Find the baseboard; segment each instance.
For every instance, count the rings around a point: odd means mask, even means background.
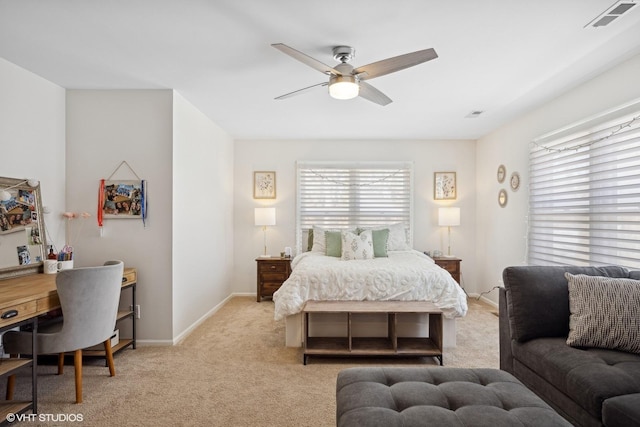
[[[174,342],[170,340],[144,340],[136,339],[136,347],[145,347],[166,346],[173,346]]]
[[[480,294],[474,293],[476,294],[471,293],[467,295],[469,296],[467,297],[472,298],[478,300],[478,299],[483,302],[497,309],[499,308],[498,303],[495,302],[489,299],[484,296],[480,296]]]
[[[214,314],[222,307],[232,298],[236,295],[235,294],[231,294],[223,300],[202,316],[192,324],[189,328],[185,329],[182,333],[177,336],[173,338],[172,344],[168,345],[176,345],[183,341],[184,339],[208,318]]]

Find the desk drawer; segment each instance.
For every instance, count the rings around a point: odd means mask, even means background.
[[[37,309],[37,305],[36,301],[30,301],[25,303],[12,306],[5,307],[0,310],[0,327],[13,324],[25,319],[32,318],[35,314]]]
[[[37,312],[40,314],[45,313],[52,310],[60,307],[60,301],[58,295],[54,295],[48,297],[37,300]]]
[[[136,282],[137,280],[137,276],[136,271],[131,271],[133,272],[125,273],[123,277],[122,285],[124,285]]]

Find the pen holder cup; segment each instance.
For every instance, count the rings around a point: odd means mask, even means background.
[[[57,271],[60,271],[68,269],[73,269],[73,260],[68,260],[64,261],[58,261],[57,264]]]
[[[44,260],[43,265],[43,270],[45,274],[56,274],[58,271],[58,264],[59,262],[55,260]]]

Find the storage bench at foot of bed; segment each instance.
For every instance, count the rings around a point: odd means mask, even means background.
[[[443,340],[443,318],[442,311],[430,302],[406,301],[308,301],[303,308],[303,362],[306,366],[307,357],[311,355],[322,356],[369,356],[436,357],[442,366]],[[310,336],[310,316],[315,314],[339,314],[343,316],[344,325],[343,334],[332,336]],[[354,334],[354,329],[358,329],[359,321],[364,320],[367,314],[386,314],[387,334],[381,337],[361,336]],[[428,336],[402,336],[398,332],[398,327],[404,317],[415,314],[428,315]]]

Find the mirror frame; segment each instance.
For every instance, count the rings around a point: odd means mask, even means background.
[[[4,177],[0,177],[0,191],[12,186],[11,190],[28,190],[34,192],[37,217],[36,223],[40,230],[41,244],[41,256],[44,260],[47,254],[46,247],[47,249],[46,234],[40,190],[40,182],[35,186],[29,186],[26,179],[19,179]],[[26,265],[19,265],[7,267],[0,267],[0,280],[5,279],[39,273],[42,269],[43,261],[36,261]],[[3,237],[0,234],[0,239]]]

